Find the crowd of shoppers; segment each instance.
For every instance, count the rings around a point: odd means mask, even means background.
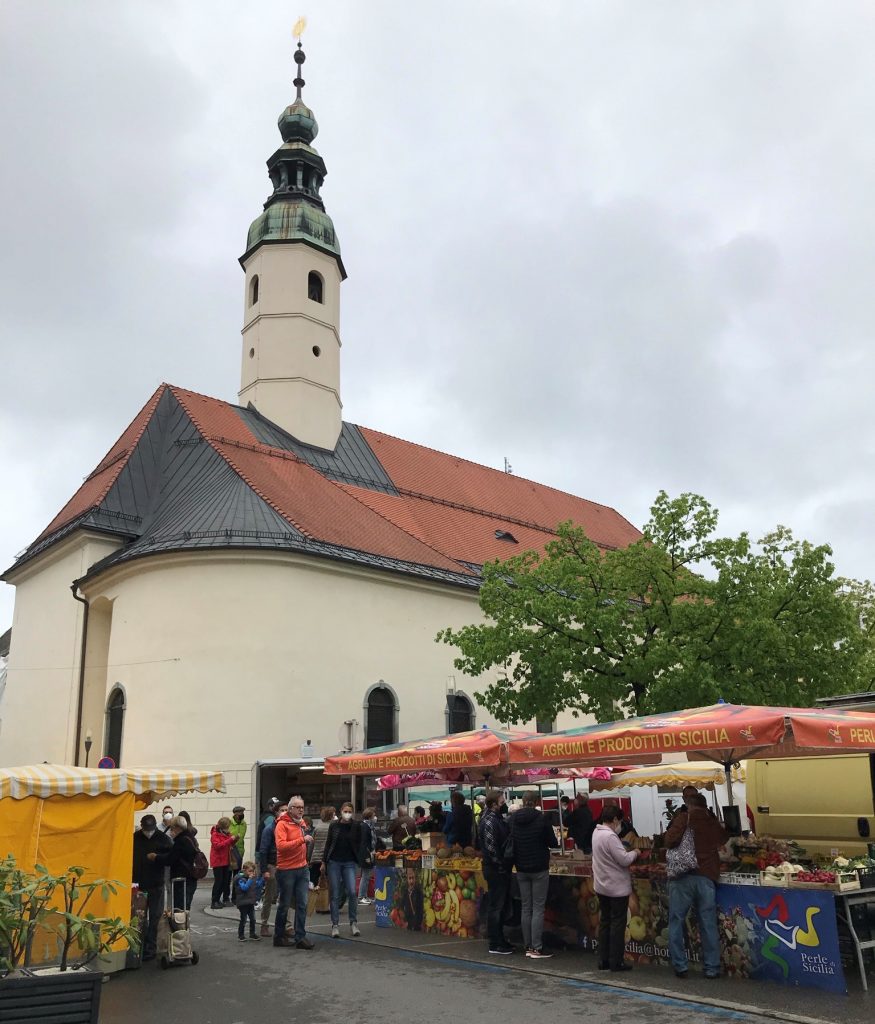
[[[370,806],[357,821],[352,804],[323,808],[313,824],[304,819],[304,798],[294,795],[286,806],[273,797],[257,825],[255,861],[243,861],[247,824],[243,806],[234,806],[231,818],[221,817],[210,831],[209,864],[213,871],[211,909],[235,904],[240,914],[239,939],[271,936],[270,916],[276,904],[273,944],[307,950],[314,948],[306,932],[309,893],[327,886],[332,938],[340,935],[340,913],[346,904],[350,935],[359,937],[358,907],[369,905],[375,852],[387,843],[399,849],[419,833],[442,832],[450,845],[479,847],[486,881],[485,916],[490,954],[505,955],[515,952],[505,936],[514,876],[518,890],[525,956],[539,960],[553,955],[544,948],[543,922],[549,882],[550,851],[559,845],[550,818],[539,809],[537,793],[525,793],[521,807],[510,814],[502,792],[491,789],[472,808],[458,791],[452,794],[449,814],[439,802],[415,808],[415,818],[402,803],[386,826],[385,841],[378,830],[376,809]],[[669,851],[683,845],[694,850],[693,861],[669,879],[669,953],[677,978],[687,978],[686,918],[696,913],[706,979],[720,976],[720,949],[715,898],[720,866],[718,853],[730,837],[696,789],[689,786],[664,838]],[[601,911],[598,936],[599,970],[631,971],[625,960],[625,934],[632,883],[630,868],[639,854],[625,842],[634,832],[618,804],[606,804],[595,823],[586,793],[563,805],[562,819],[577,848],[592,856],[593,882]],[[164,908],[165,881],[172,878],[172,907],[189,910],[198,882],[207,869],[188,813],[165,806],[159,824],[153,814],[144,815],[134,837],[133,878],[146,897],[142,959],[155,958],[157,925]],[[418,891],[420,905],[407,908],[407,918],[422,927],[421,890],[408,883],[410,900]],[[256,910],[261,907],[261,929],[256,931]]]

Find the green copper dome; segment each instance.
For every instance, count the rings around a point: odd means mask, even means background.
[[[311,109],[306,106],[301,100],[297,100],[284,110],[278,119],[278,126],[284,142],[298,140],[308,143],[312,142],[318,133],[318,124]]]
[[[247,240],[247,253],[262,242],[307,242],[340,257],[340,247],[331,218],[326,212],[303,200],[271,203],[253,222],[249,230]]]

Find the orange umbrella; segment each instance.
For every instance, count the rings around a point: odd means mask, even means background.
[[[721,703],[712,706],[629,719],[510,741],[509,758],[514,765],[591,765],[617,762],[619,758],[685,753],[690,760],[708,759],[723,764],[731,798],[731,764],[746,758],[767,758],[799,756],[807,752],[838,752],[875,750],[875,714],[852,710],[826,710],[737,705]]]
[[[501,731],[489,728],[474,730],[376,748],[365,751],[325,758],[325,774],[372,776],[392,773],[455,769],[466,773],[473,772],[488,774],[490,769],[507,764],[508,745],[513,738],[534,735],[520,730]]]

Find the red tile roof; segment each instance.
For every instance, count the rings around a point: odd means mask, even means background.
[[[589,537],[602,547],[622,547],[640,538],[639,531],[612,509],[542,485],[365,428],[360,430],[399,493],[391,494],[360,485],[334,480],[294,453],[262,443],[249,428],[235,405],[172,386],[171,392],[208,443],[258,496],[308,539],[388,558],[467,575],[472,571],[463,563],[478,564],[531,549],[542,550],[560,521],[571,520],[583,527]],[[101,504],[143,433],[167,385],[162,384],[93,473],[39,538],[43,538]],[[508,532],[517,541],[496,538],[496,531]]]

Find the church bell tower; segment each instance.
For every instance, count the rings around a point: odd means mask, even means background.
[[[304,52],[299,39],[294,58],[297,68],[295,101],[283,111],[278,121],[282,144],[266,163],[274,190],[248,232],[246,251],[240,260],[245,274],[240,405],[250,405],[303,443],[333,451],[341,430],[339,305],[341,284],[346,276],[334,227],[319,193],[327,172],[324,162],[312,143],[319,129],[312,111],[302,102]]]

